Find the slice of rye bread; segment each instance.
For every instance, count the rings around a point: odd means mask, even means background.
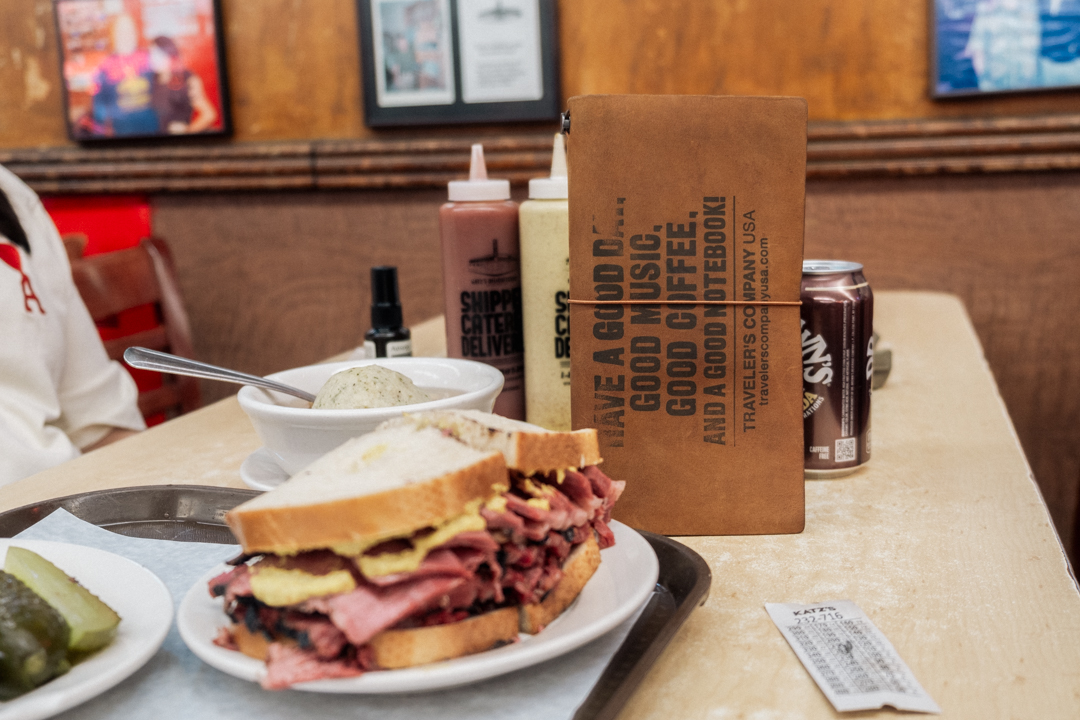
[[[384,669],[399,669],[450,659],[480,652],[514,641],[520,632],[534,634],[539,632],[563,612],[574,601],[600,564],[600,550],[595,538],[591,536],[576,547],[563,564],[564,575],[559,583],[542,601],[524,606],[502,608],[457,622],[435,626],[398,630],[385,630],[370,641],[377,665]],[[242,624],[232,626],[233,637],[241,652],[257,659],[266,660],[269,641],[260,633],[252,633]]]
[[[268,656],[268,650],[270,642],[262,632],[251,632],[244,623],[231,625],[232,638],[240,652],[255,659],[265,661]],[[291,640],[286,640],[287,643],[296,644]]]
[[[498,451],[504,456],[507,467],[528,475],[538,472],[548,472],[599,464],[603,460],[600,456],[596,429],[586,429],[569,432],[554,432],[535,425],[475,410],[449,410],[412,413],[385,422],[379,428],[412,426],[418,428],[435,427],[447,432],[466,445],[481,451]]]
[[[387,630],[375,636],[370,643],[377,665],[384,669],[406,668],[459,657],[485,651],[516,640],[519,632],[519,607],[506,607],[452,623],[427,627],[398,630]]]
[[[226,521],[246,553],[294,554],[299,551],[400,536],[463,514],[469,502],[492,497],[495,485],[506,483],[506,467],[502,456],[494,451],[480,451],[449,438],[434,428],[418,429],[409,427],[380,430],[348,441],[273,490],[240,505],[226,514]]]

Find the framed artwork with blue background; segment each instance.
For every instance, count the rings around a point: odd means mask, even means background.
[[[1027,92],[1080,87],[1080,0],[932,0],[930,77],[931,95],[938,99],[994,93]]]

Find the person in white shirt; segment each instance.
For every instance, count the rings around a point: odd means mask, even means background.
[[[69,262],[61,238],[36,194],[13,174],[0,165],[0,485],[13,482],[146,428],[137,406],[137,389],[128,372],[108,357],[89,314],[72,280]]]

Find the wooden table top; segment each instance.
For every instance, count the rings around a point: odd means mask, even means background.
[[[864,469],[844,479],[807,482],[805,531],[800,535],[680,538],[709,562],[714,578],[708,602],[693,613],[623,710],[622,720],[645,718],[839,718],[765,613],[764,602],[803,603],[845,599],[854,600],[883,631],[948,718],[1070,718],[1080,716],[1080,594],[965,311],[956,297],[932,293],[878,292],[875,325],[894,351],[890,380],[873,398],[873,459]],[[189,484],[240,487],[239,464],[261,445],[234,398],[230,398],[1,489],[0,510],[88,490],[154,484]],[[889,710],[858,715],[896,717]]]

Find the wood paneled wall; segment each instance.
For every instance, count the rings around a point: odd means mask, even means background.
[[[853,120],[1030,114],[1068,111],[1076,106],[1077,93],[939,102],[929,100],[928,63],[929,0],[563,0],[560,4],[564,95],[599,93],[639,93],[793,95],[807,98],[810,120]]]
[[[786,94],[807,97],[811,120],[858,120],[971,116],[1004,116],[1076,111],[1078,91],[935,102],[928,99],[927,0],[559,0],[562,97],[590,93]],[[355,0],[222,0],[236,141],[400,136],[414,131],[370,131],[363,125]],[[64,128],[56,32],[49,0],[4,0],[0,5],[0,148],[69,145]],[[444,129],[442,135],[476,131]]]
[[[227,195],[186,194],[155,197],[153,204],[154,233],[170,243],[189,314],[197,358],[260,375],[311,363],[362,344],[362,335],[370,326],[369,267],[382,264],[397,265],[405,324],[413,324],[443,312],[437,205],[443,201],[444,191],[234,193]],[[237,391],[235,386],[204,382],[204,397],[212,401]]]

